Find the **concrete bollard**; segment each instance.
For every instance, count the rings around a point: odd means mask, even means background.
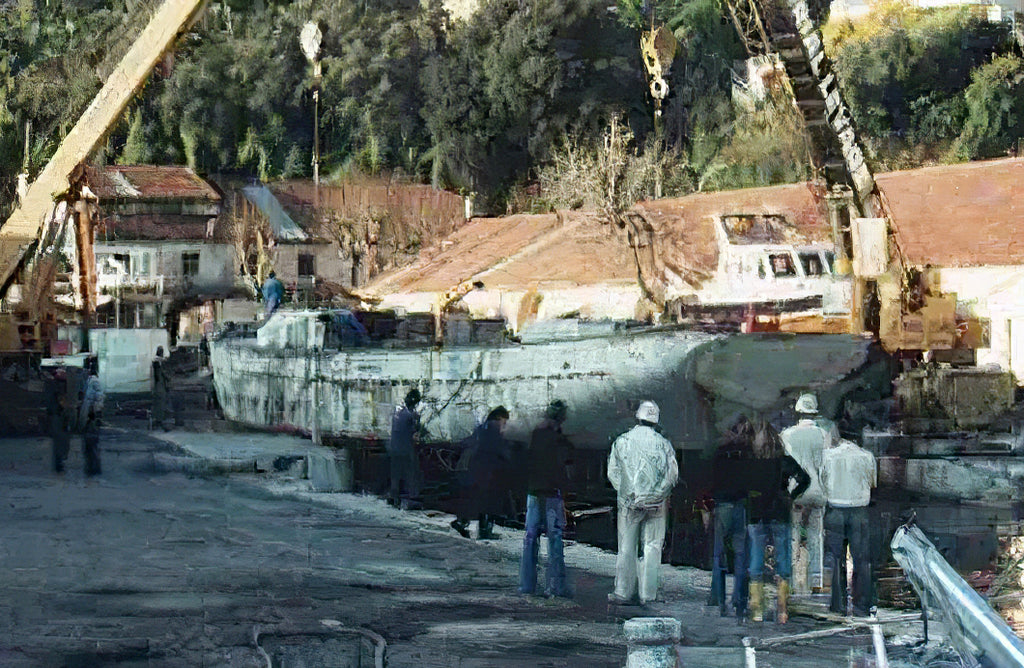
[[[307,475],[315,492],[347,492],[353,490],[353,473],[349,450],[345,448],[333,452],[319,453],[310,453],[307,457]]]
[[[627,643],[627,657],[626,668],[681,668],[678,658],[677,646],[681,636],[681,622],[675,618],[657,617],[632,618],[624,622],[623,630]]]

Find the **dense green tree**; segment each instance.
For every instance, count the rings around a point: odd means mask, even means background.
[[[1004,156],[1008,153],[1017,153],[1024,135],[1024,60],[1014,54],[995,58],[974,70],[971,83],[965,93],[967,113],[963,131],[959,137],[956,149],[960,157],[970,159]]]
[[[348,172],[398,174],[480,194],[496,211],[542,173],[552,183],[550,167],[566,159],[568,145],[582,161],[616,116],[634,139],[630,149],[638,164],[659,166],[639,190],[675,195],[697,188],[729,188],[805,178],[807,170],[802,126],[785,99],[743,110],[732,103],[734,66],[746,56],[718,0],[484,0],[479,11],[468,19],[453,21],[439,0],[212,0],[203,18],[177,45],[170,67],[158,68],[121,122],[111,132],[100,159],[188,164],[202,173],[231,172],[267,179],[311,174],[314,84],[319,84],[321,174],[326,178]],[[1007,29],[981,21],[965,8],[928,11],[893,3],[881,5],[871,20],[854,24],[834,20],[825,31],[862,139],[880,166],[912,166],[926,161],[1002,155],[1020,140],[1020,60],[1010,55]],[[0,0],[0,214],[13,198],[16,173],[21,169],[26,124],[30,127],[29,170],[36,174],[85,108],[146,21],[159,0]],[[653,23],[671,29],[681,47],[667,75],[669,91],[657,123],[639,50],[640,33]],[[302,25],[312,20],[323,30],[320,82],[297,45]]]
[[[996,53],[1011,48],[1007,26],[992,24],[965,6],[928,11],[897,2],[878,6],[873,14],[855,24],[845,20],[836,22],[825,30],[845,96],[864,142],[880,167],[907,167],[942,158],[959,135],[966,113],[964,94],[974,71]]]

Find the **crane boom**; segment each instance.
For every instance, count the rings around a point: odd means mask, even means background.
[[[65,138],[5,224],[0,229],[0,297],[5,293],[26,253],[38,237],[45,220],[53,208],[55,199],[60,197],[70,188],[69,179],[76,167],[84,161],[101,142],[164,54],[199,15],[207,0],[165,0],[155,13],[76,124]]]

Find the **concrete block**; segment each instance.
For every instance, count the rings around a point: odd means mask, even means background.
[[[335,451],[325,451],[321,453],[311,453],[307,455],[307,474],[314,490],[321,492],[345,492],[353,490],[353,473],[350,456],[347,448]]]
[[[626,668],[675,668],[677,664],[677,647],[681,634],[681,622],[675,618],[661,617],[644,617],[631,619],[624,622],[623,631],[627,641],[627,657]]]

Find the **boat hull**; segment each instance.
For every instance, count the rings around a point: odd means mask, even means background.
[[[417,387],[424,397],[420,409],[427,441],[456,442],[466,437],[494,406],[503,405],[513,413],[507,431],[508,437],[524,441],[550,401],[561,398],[570,408],[565,430],[580,447],[604,448],[635,421],[633,415],[640,400],[652,399],[660,405],[662,429],[678,448],[708,450],[716,437],[740,412],[771,415],[790,406],[796,394],[809,388],[840,398],[843,382],[866,361],[868,343],[846,335],[721,335],[692,330],[653,328],[571,340],[500,346],[396,349],[360,348],[332,351],[260,344],[255,339],[224,339],[211,342],[211,360],[218,399],[227,419],[255,427],[292,430],[344,438],[385,439],[389,435],[392,416],[408,391]]]
[[[260,346],[253,339],[212,341],[211,361],[218,398],[226,418],[252,426],[295,429],[327,435],[358,438],[388,437],[393,413],[413,386],[423,393],[422,422],[429,440],[458,441],[470,433],[492,407],[504,404],[512,413],[507,434],[512,438],[525,438],[552,399],[563,399],[570,408],[565,430],[578,436],[581,445],[607,446],[612,436],[631,424],[638,401],[651,397],[661,405],[663,427],[677,438],[702,442],[706,437],[697,386],[692,382],[694,354],[717,339],[716,335],[676,329],[578,340],[506,346],[405,349],[357,349],[335,352]]]

